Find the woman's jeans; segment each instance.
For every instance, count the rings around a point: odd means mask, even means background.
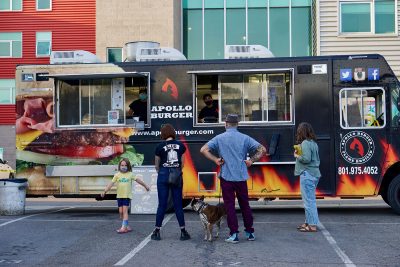
[[[318,213],[316,203],[316,188],[319,181],[319,177],[315,177],[311,175],[305,170],[300,176],[300,186],[303,203],[305,211],[305,215],[306,219],[305,222],[310,225],[315,225],[319,224]]]
[[[168,204],[168,198],[170,190],[171,190],[175,212],[180,228],[185,226],[183,207],[182,200],[182,185],[178,187],[170,185],[168,182],[169,172],[168,168],[161,167],[159,171],[157,180],[158,200],[158,205],[156,219],[156,227],[161,227],[165,214]]]

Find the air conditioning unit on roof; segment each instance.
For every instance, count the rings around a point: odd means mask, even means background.
[[[132,42],[126,43],[126,54],[127,56],[126,61],[169,61],[182,60],[186,60],[186,58],[181,52],[176,49],[168,47],[160,47],[160,44],[156,42],[140,41],[136,42]]]
[[[273,53],[267,48],[261,45],[226,45],[225,48],[225,59],[229,59],[250,58],[265,58],[274,57]]]
[[[52,51],[50,57],[50,64],[65,64],[84,63],[99,63],[101,62],[99,58],[94,54],[90,52],[82,50],[74,50],[70,51]]]

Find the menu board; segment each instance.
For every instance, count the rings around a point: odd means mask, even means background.
[[[139,166],[133,168],[132,172],[139,178],[145,182],[150,188],[150,190],[148,193],[145,188],[136,182],[133,182],[132,189],[131,214],[156,214],[157,210],[158,203],[157,184],[157,173],[154,166]]]

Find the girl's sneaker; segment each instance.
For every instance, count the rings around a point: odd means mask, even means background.
[[[121,228],[117,230],[116,229],[117,233],[122,234],[130,232],[126,229],[128,228]]]
[[[237,243],[239,242],[238,235],[237,233],[234,233],[231,235],[226,239],[225,238],[225,242],[232,243]]]

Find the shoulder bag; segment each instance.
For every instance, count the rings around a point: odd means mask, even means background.
[[[182,173],[182,169],[179,167],[170,167],[172,168],[167,168],[169,169],[169,173],[168,182],[170,185],[178,187],[182,186],[183,180]]]

